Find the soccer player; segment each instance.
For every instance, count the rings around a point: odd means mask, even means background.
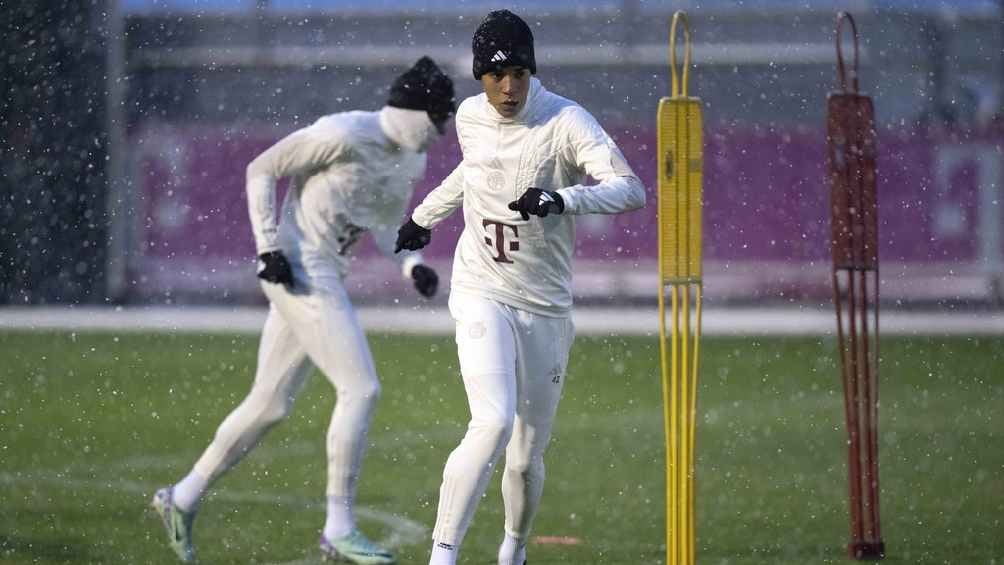
[[[485,91],[462,102],[455,121],[463,156],[461,164],[415,210],[398,232],[397,249],[417,250],[430,242],[432,229],[462,204],[465,226],[455,251],[449,308],[455,321],[459,363],[472,417],[465,436],[447,460],[443,474],[430,565],[453,565],[457,562],[459,548],[498,459],[506,452],[502,489],[505,512],[504,535],[497,557],[498,565],[524,565],[526,544],[541,496],[544,477],[543,455],[548,443],[573,339],[571,281],[575,215],[593,213],[612,214],[641,208],[645,202],[645,189],[609,136],[586,110],[569,100],[547,91],[537,79],[532,32],[522,19],[507,10],[490,12],[473,36],[473,74]],[[598,183],[582,184],[588,174]]]
[[[437,291],[438,275],[416,254],[394,255],[395,232],[413,193],[413,183],[425,176],[427,146],[444,132],[446,122],[455,110],[453,83],[430,58],[424,57],[393,82],[387,104],[377,112],[356,111],[328,115],[284,138],[255,158],[247,167],[246,186],[248,205],[259,261],[258,277],[271,306],[261,335],[255,379],[248,397],[221,423],[212,442],[188,474],[174,485],[158,490],[151,504],[163,519],[171,547],[184,562],[193,561],[192,524],[206,488],[243,458],[268,430],[284,418],[315,365],[336,388],[337,398],[327,435],[327,516],[319,544],[324,557],[341,558],[357,564],[393,564],[394,556],[371,541],[355,527],[354,498],[370,420],[381,389],[370,350],[342,282],[350,264],[349,251],[365,232],[371,232],[378,248],[399,262],[402,271],[422,296],[431,297]],[[279,216],[276,212],[276,181],[284,176],[292,179]]]

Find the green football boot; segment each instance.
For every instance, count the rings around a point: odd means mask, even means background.
[[[150,505],[155,510],[162,520],[163,525],[167,533],[169,545],[183,563],[191,563],[195,561],[195,555],[192,540],[192,528],[195,512],[186,513],[175,506],[173,499],[173,490],[170,486],[157,490]]]
[[[340,538],[331,540],[322,535],[319,542],[322,555],[325,560],[343,561],[360,565],[388,565],[396,563],[392,553],[374,543],[358,530],[354,529],[349,535]]]

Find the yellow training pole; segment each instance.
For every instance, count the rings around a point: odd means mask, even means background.
[[[696,411],[696,397],[700,338],[702,289],[701,254],[702,172],[703,166],[701,101],[687,95],[692,48],[689,24],[684,13],[679,11],[674,14],[670,31],[671,96],[660,99],[657,118],[659,277],[660,355],[662,378],[667,461],[666,474],[667,565],[693,565],[695,558],[695,490],[694,486]],[[684,39],[684,59],[681,71],[677,70],[676,43],[678,25],[683,27]],[[670,335],[667,341],[665,293],[670,293]]]

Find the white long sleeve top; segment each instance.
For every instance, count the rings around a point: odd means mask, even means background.
[[[421,262],[421,255],[416,253],[393,254],[396,232],[412,195],[414,183],[424,177],[427,154],[400,146],[386,134],[389,113],[409,111],[386,107],[377,112],[352,111],[325,116],[309,126],[291,133],[258,156],[246,168],[246,187],[250,218],[258,254],[280,249],[300,278],[343,277],[347,274],[352,247],[365,232],[371,232],[379,251],[400,264],[403,276],[409,277],[413,266]],[[282,177],[290,177],[290,183],[281,210],[281,220],[276,212],[276,182]]]
[[[485,94],[467,98],[459,107],[455,121],[463,157],[457,168],[415,208],[412,217],[417,224],[431,229],[462,204],[465,224],[455,252],[451,289],[472,293],[539,314],[553,316],[568,316],[572,303],[572,257],[574,250],[574,217],[579,214],[611,214],[637,209],[645,205],[645,189],[611,138],[585,109],[569,100],[547,91],[536,78],[532,78],[526,104],[513,119],[504,118],[490,105]],[[526,220],[506,206],[531,187],[559,192],[565,204],[564,214]],[[588,175],[598,182],[594,185],[582,184]]]

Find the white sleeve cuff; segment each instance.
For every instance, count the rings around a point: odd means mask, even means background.
[[[574,214],[576,209],[575,198],[572,187],[567,187],[556,190],[561,197],[564,203],[564,207],[563,214]]]
[[[401,264],[403,278],[411,280],[412,275],[412,269],[417,265],[424,263],[424,261],[421,253],[417,252],[412,252],[405,256]]]

